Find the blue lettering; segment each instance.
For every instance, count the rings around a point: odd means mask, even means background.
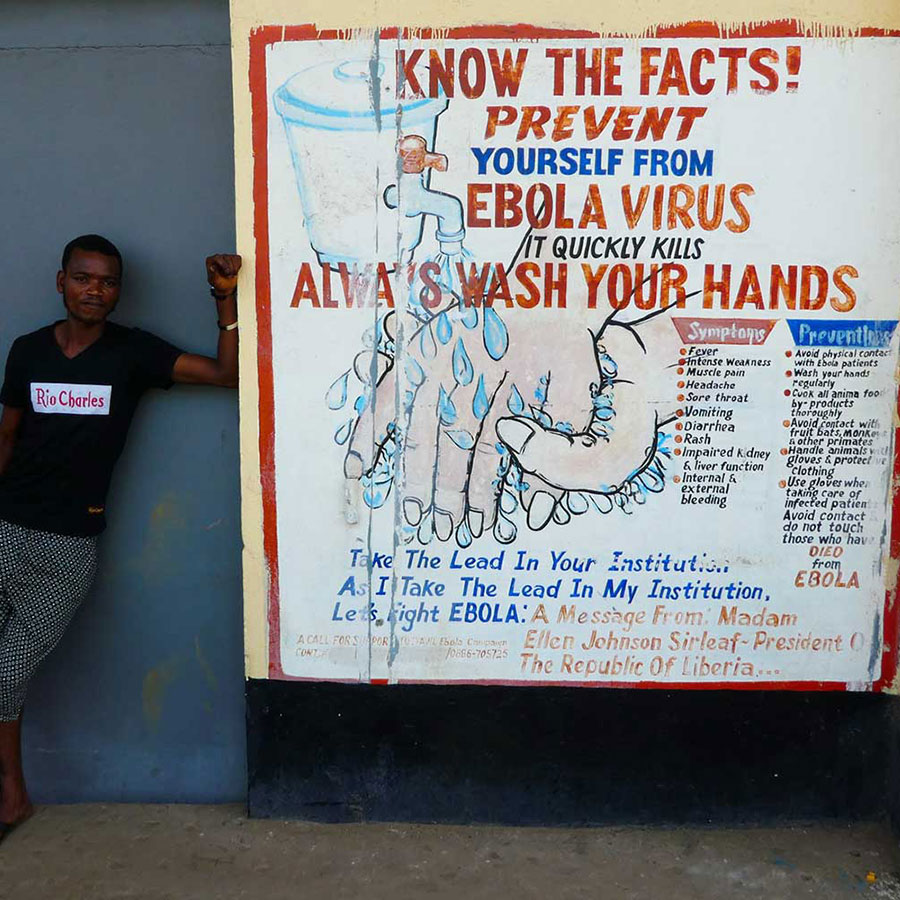
[[[487,164],[491,156],[494,152],[494,148],[486,148],[470,147],[471,150],[476,159],[478,166],[478,174],[482,175],[486,174]]]

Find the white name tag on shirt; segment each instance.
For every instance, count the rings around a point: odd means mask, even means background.
[[[35,412],[83,415],[110,415],[111,385],[72,384],[60,383],[41,383],[31,382],[30,389],[32,406]]]

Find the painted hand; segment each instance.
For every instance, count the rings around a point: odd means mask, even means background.
[[[396,334],[398,317],[391,315],[384,322],[386,352],[359,355],[355,367],[358,377],[377,388],[367,395],[351,437],[345,463],[347,477],[363,479],[366,502],[375,507],[384,502],[394,482],[400,483],[405,540],[455,539],[464,546],[489,529],[504,543],[516,538],[516,510],[522,506],[528,526],[536,530],[587,511],[591,502],[602,511],[644,500],[645,492],[662,489],[665,446],[659,428],[674,417],[667,370],[677,359],[676,334],[667,316],[650,318],[631,329],[613,317],[596,337],[582,325],[574,327],[563,318],[537,330],[527,311],[507,312],[502,320],[494,310],[450,307],[424,323],[410,316],[405,320],[406,334]]]
[[[562,525],[593,506],[601,512],[610,512],[615,505],[627,511],[633,503],[642,504],[648,495],[664,488],[669,436],[664,429],[678,417],[669,374],[678,357],[677,335],[666,314],[629,326],[612,318],[592,343],[596,362],[590,374],[581,373],[581,384],[573,383],[573,390],[584,392],[584,379],[589,376],[591,408],[586,427],[571,429],[568,422],[550,421],[539,413],[498,418],[495,428],[502,445],[509,453],[512,478],[508,475],[500,489],[507,491],[516,482],[528,484],[529,490],[520,492],[529,527],[539,530],[552,520]],[[499,495],[497,507],[502,516],[504,497]]]

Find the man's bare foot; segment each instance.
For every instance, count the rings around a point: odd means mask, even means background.
[[[33,815],[34,809],[26,790],[24,784],[8,783],[0,780],[0,824],[16,826],[20,824]]]

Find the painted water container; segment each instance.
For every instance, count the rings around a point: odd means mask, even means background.
[[[438,116],[448,107],[446,97],[398,99],[395,73],[388,75],[383,60],[349,59],[341,62],[318,64],[297,73],[278,88],[273,97],[275,108],[285,125],[305,221],[312,246],[322,264],[389,262],[409,257],[422,238],[423,216],[401,217],[383,201],[385,189],[398,182],[398,140],[412,132],[424,138],[430,151],[434,148]],[[430,170],[423,175],[427,186]]]

